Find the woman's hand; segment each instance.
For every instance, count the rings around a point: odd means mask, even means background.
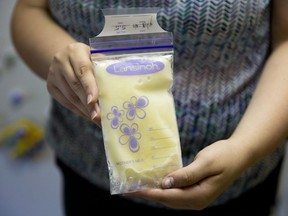
[[[56,53],[49,68],[49,72],[47,76],[47,88],[51,96],[55,99],[62,105],[78,115],[91,120],[100,125],[100,111],[98,103],[98,91],[95,79],[93,64],[90,57],[90,48],[85,44],[77,42],[70,44],[64,49]]]
[[[245,164],[243,164],[246,159],[247,154],[242,153],[238,145],[234,145],[230,140],[221,140],[207,147],[200,152],[199,153],[191,164],[176,171],[170,174],[163,179],[162,184],[162,189],[150,189],[129,194],[126,196],[136,196],[159,202],[169,207],[179,209],[201,210],[205,208],[231,184],[244,168]]]

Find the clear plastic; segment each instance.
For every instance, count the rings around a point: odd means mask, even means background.
[[[173,34],[164,31],[160,32],[118,35],[106,35],[90,39],[91,57],[95,67],[95,75],[99,93],[99,103],[101,111],[101,120],[110,181],[110,194],[119,194],[159,187],[164,176],[177,169],[182,168],[182,162],[180,142],[178,131],[173,95],[171,90],[173,86]]]

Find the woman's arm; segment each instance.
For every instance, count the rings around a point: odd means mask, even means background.
[[[11,22],[11,34],[14,45],[19,54],[29,67],[40,77],[47,81],[47,88],[50,94],[61,104],[68,109],[85,118],[94,120],[99,123],[100,111],[97,102],[97,89],[93,69],[93,65],[90,58],[90,47],[82,43],[79,43],[54,21],[49,13],[47,0],[18,0],[13,11]]]
[[[244,116],[232,137],[238,140],[242,140],[242,144],[251,154],[251,162],[253,163],[269,153],[282,142],[287,138],[288,132],[288,12],[288,0],[274,0],[272,10],[272,46],[273,50],[272,54],[268,60],[264,69],[256,90],[248,108]]]
[[[16,4],[12,15],[11,26],[11,30],[12,40],[19,54],[31,69],[43,79],[47,79],[48,70],[53,58],[56,53],[70,44],[76,42],[75,40],[53,21],[49,13],[47,0],[19,0]]]
[[[273,18],[272,27],[273,51],[266,64],[259,82],[248,108],[232,136],[228,139],[218,141],[210,145],[199,152],[192,163],[166,176],[162,183],[163,189],[154,189],[133,193],[132,196],[137,196],[156,201],[173,208],[190,209],[199,210],[206,207],[217,197],[246,169],[270,153],[286,139],[288,134],[288,12],[288,0],[273,0]]]

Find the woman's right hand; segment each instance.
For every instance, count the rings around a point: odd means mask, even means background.
[[[55,54],[49,68],[49,72],[47,78],[47,88],[50,95],[66,108],[70,110],[78,115],[90,120],[100,125],[100,110],[98,102],[98,90],[95,79],[93,63],[90,57],[90,47],[83,43],[77,42],[70,44],[65,48]]]

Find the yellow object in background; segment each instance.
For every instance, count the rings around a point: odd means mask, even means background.
[[[10,124],[4,128],[0,131],[0,147],[5,147],[9,149],[9,153],[11,157],[11,158],[16,159],[28,155],[41,145],[43,140],[44,134],[44,129],[32,121],[26,118],[22,118]]]

